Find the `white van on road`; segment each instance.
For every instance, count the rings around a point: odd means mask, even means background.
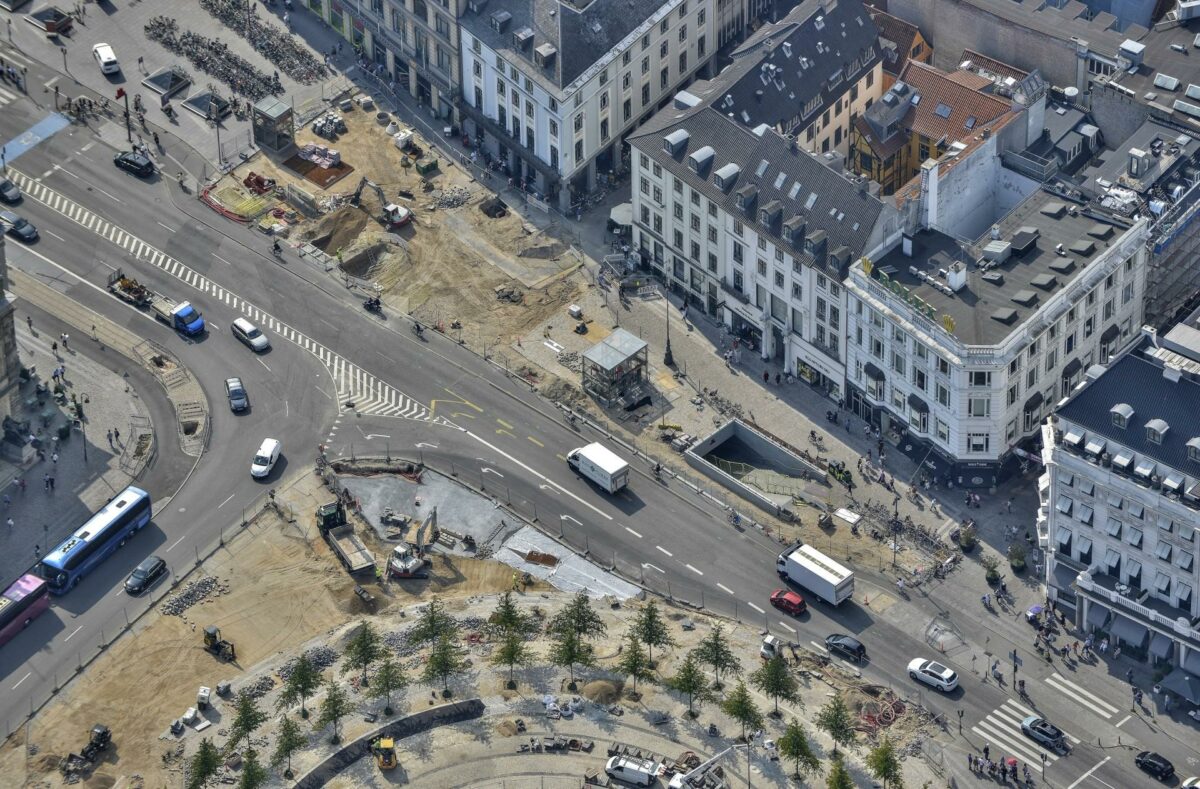
[[[107,43],[98,43],[92,48],[93,56],[103,74],[113,74],[120,71],[120,65],[115,55],[113,48]]]

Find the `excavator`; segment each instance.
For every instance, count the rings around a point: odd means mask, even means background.
[[[236,651],[233,643],[222,638],[219,628],[215,626],[206,626],[204,633],[204,648],[211,653],[220,659],[231,662],[236,661]]]
[[[395,768],[398,762],[395,750],[394,739],[389,737],[380,737],[373,741],[371,747],[377,766],[381,770],[389,770]]]
[[[379,185],[363,176],[350,200],[351,205],[361,206],[361,198],[364,191],[369,188],[376,194],[382,209],[382,216],[378,219],[384,226],[393,229],[403,226],[412,220],[413,214],[409,209],[389,202],[383,190]]]

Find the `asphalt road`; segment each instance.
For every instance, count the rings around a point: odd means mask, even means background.
[[[209,449],[181,490],[151,490],[160,503],[152,526],[0,653],[0,706],[14,719],[73,670],[88,643],[97,643],[145,602],[128,600],[119,585],[131,566],[150,552],[160,552],[180,570],[265,490],[247,474],[250,454],[266,434],[283,440],[284,460],[272,479],[307,468],[320,441],[335,455],[357,452],[417,457],[463,476],[577,545],[585,545],[598,564],[615,563],[675,596],[733,614],[799,644],[818,644],[830,632],[856,633],[870,650],[863,674],[947,716],[950,735],[947,755],[993,740],[992,754],[1015,752],[1033,762],[1041,752],[1015,731],[1020,710],[1008,689],[978,682],[970,665],[956,665],[966,686],[945,697],[919,688],[904,672],[911,657],[933,655],[922,634],[936,607],[960,609],[978,599],[965,589],[897,605],[880,614],[857,602],[881,592],[860,577],[856,601],[835,611],[816,603],[798,620],[768,609],[767,597],[779,584],[772,567],[780,546],[756,531],[735,531],[718,508],[680,482],[656,483],[639,461],[629,490],[609,498],[569,472],[562,459],[570,449],[598,438],[589,428],[567,425],[551,405],[440,334],[416,339],[402,315],[377,318],[362,311],[357,298],[311,264],[290,255],[276,262],[262,236],[220,218],[168,181],[140,181],[113,168],[111,148],[72,128],[39,143],[12,165],[29,195],[19,211],[42,229],[42,239],[27,251],[11,242],[9,262],[178,355],[202,383],[212,405],[213,427]],[[1128,699],[1090,698],[1049,677],[1045,667],[1028,667],[1031,701],[1020,704],[1045,714],[1078,740],[1070,757],[1049,761],[1045,776],[1055,786],[1131,786],[1141,782],[1126,748],[1114,748],[1118,735],[1150,738],[1185,771],[1189,747],[1153,733],[1131,734],[1142,719],[1117,722]],[[193,300],[211,323],[208,337],[190,342],[105,292],[104,283],[116,266],[168,296]],[[258,358],[232,339],[227,327],[236,315],[249,315],[271,335],[274,350]],[[225,406],[222,380],[232,373],[244,378],[254,406],[249,414],[235,417]],[[16,138],[42,114],[19,101],[0,117],[0,139]],[[958,710],[963,710],[963,736],[957,734]]]

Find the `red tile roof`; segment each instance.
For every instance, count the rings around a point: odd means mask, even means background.
[[[888,70],[897,73],[901,72],[908,61],[916,37],[919,33],[919,27],[875,7],[868,5],[866,9],[871,18],[879,29],[881,37],[896,44],[897,54],[897,60]]]
[[[1000,117],[1011,109],[1009,102],[970,88],[952,79],[946,72],[916,61],[909,61],[899,79],[908,84],[922,96],[914,111],[906,116],[906,126],[911,130],[935,142],[946,138],[950,142],[973,135],[975,129]]]
[[[1003,77],[1011,77],[1018,81],[1028,76],[1027,72],[1003,62],[994,59],[970,49],[964,49],[959,60],[959,64],[970,61],[973,70],[980,68]]]

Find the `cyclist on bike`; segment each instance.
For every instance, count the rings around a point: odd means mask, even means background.
[[[282,252],[281,246],[278,240],[276,239],[273,244],[272,251],[275,256],[281,256]]]

